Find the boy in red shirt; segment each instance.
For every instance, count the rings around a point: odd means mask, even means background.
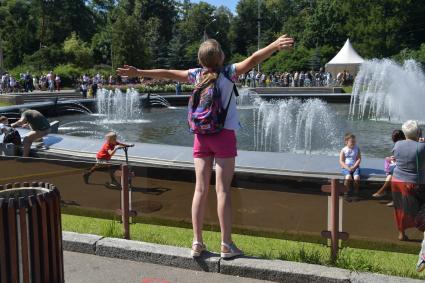
[[[117,150],[126,147],[131,146],[117,141],[117,135],[113,132],[109,132],[105,137],[105,142],[102,147],[97,153],[96,158],[97,163],[89,170],[83,175],[84,180],[87,185],[89,182],[89,178],[92,173],[98,169],[103,168],[109,168],[109,172],[111,179],[110,185],[116,187],[120,185],[118,181],[115,178],[114,174],[116,170],[112,168],[110,161],[112,157],[116,152]]]

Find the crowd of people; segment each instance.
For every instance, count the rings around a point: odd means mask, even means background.
[[[14,76],[7,72],[1,75],[0,80],[0,93],[30,92],[37,90],[45,91],[46,90],[53,92],[54,91],[61,91],[61,77],[51,71],[46,74],[41,75],[39,78],[36,76],[34,76],[29,72],[19,74],[19,78],[15,78]]]
[[[338,73],[335,80],[330,72],[325,72],[321,67],[319,71],[299,71],[278,73],[278,72],[268,74],[257,71],[253,69],[246,73],[237,77],[238,84],[244,87],[310,87],[341,86],[348,85],[353,83],[353,75],[346,71]],[[31,74],[30,72],[22,73],[16,78],[7,72],[0,76],[0,93],[32,92],[36,90],[43,91],[60,91],[62,88],[62,82],[60,76],[51,71],[38,77]],[[129,78],[111,75],[106,78],[98,73],[94,76],[90,76],[86,73],[76,80],[76,85],[78,85],[84,97],[91,96],[96,96],[97,89],[102,85],[111,85],[131,83],[140,83],[141,81],[137,78]]]
[[[347,85],[353,82],[353,76],[347,71],[338,73],[335,79],[332,77],[332,73],[324,71],[322,67],[317,71],[302,71],[266,73],[259,72],[255,69],[250,70],[248,73],[242,74],[237,79],[242,86],[251,87],[313,87],[336,86],[340,86]]]

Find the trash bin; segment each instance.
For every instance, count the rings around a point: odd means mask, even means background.
[[[64,282],[62,240],[60,204],[60,194],[56,187],[47,183],[33,182],[35,183],[17,183],[0,186],[0,282],[39,282],[48,283]]]

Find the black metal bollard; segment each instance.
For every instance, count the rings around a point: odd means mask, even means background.
[[[49,283],[64,282],[63,259],[60,202],[60,194],[56,187],[50,184],[34,182],[35,183],[17,183],[0,186],[0,249],[1,253],[0,262],[0,282],[38,282]]]

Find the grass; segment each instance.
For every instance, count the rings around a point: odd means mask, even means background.
[[[352,88],[354,87],[350,86],[344,86],[343,89],[344,93],[352,93]]]
[[[0,101],[0,107],[7,106],[13,105],[12,104],[5,102]]]
[[[351,248],[343,248],[337,262],[332,263],[329,258],[329,248],[320,244],[244,235],[234,234],[233,238],[237,245],[244,250],[247,255],[268,259],[276,259],[338,267],[355,271],[364,271],[406,277],[425,279],[425,273],[416,273],[415,266],[417,259],[416,255],[401,253]],[[192,236],[192,230],[187,228],[170,227],[152,224],[137,224],[131,224],[131,236],[132,240],[190,248]],[[70,215],[63,214],[62,219],[63,231],[69,231],[101,235],[107,237],[122,237],[121,225],[116,221],[104,219]],[[219,251],[220,246],[220,233],[213,231],[204,231],[204,240],[210,251]]]

